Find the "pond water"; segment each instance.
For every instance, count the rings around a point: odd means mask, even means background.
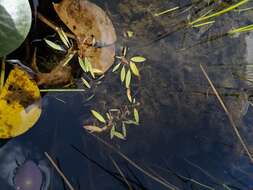
[[[117,33],[116,54],[120,56],[122,47],[126,45],[128,49],[128,56],[140,55],[145,57],[147,61],[139,66],[141,75],[140,81],[135,78],[132,82],[133,93],[140,104],[138,108],[140,113],[140,126],[128,126],[126,140],[110,139],[108,132],[101,134],[97,138],[84,130],[82,126],[91,119],[90,109],[94,109],[104,113],[109,109],[118,108],[128,104],[125,89],[120,80],[119,73],[112,73],[110,69],[103,79],[101,84],[85,92],[48,93],[43,95],[43,112],[39,121],[31,130],[23,135],[9,141],[1,147],[0,165],[1,171],[0,190],[15,189],[9,184],[18,166],[17,162],[21,164],[28,160],[33,160],[39,165],[44,165],[44,184],[43,189],[68,189],[43,153],[48,152],[53,158],[57,158],[60,167],[76,189],[100,190],[111,189],[130,189],[119,174],[119,170],[113,165],[113,159],[127,179],[132,189],[171,189],[207,189],[237,189],[248,190],[253,188],[253,167],[251,161],[245,153],[225,113],[200,69],[200,63],[204,66],[210,78],[221,95],[249,149],[253,151],[253,131],[252,127],[253,119],[253,109],[249,101],[252,95],[253,64],[253,33],[245,33],[234,37],[222,35],[232,28],[252,23],[253,19],[252,11],[246,11],[241,13],[233,12],[218,18],[213,25],[197,28],[190,28],[185,25],[185,21],[195,14],[200,14],[201,10],[207,10],[207,1],[173,0],[169,1],[145,0],[93,0],[109,14]],[[29,40],[39,39],[54,33],[37,20],[37,24],[30,35]],[[39,2],[39,11],[51,19],[56,19],[53,10],[47,8],[52,5],[48,1]],[[38,57],[42,60],[51,59],[40,44],[36,42],[33,46],[38,46]],[[177,11],[157,17],[153,14],[177,6],[182,7]],[[147,175],[121,156],[119,151],[149,173]],[[124,35],[125,31],[134,31],[134,37],[128,40]],[[23,50],[19,50],[11,56],[18,57]],[[114,147],[114,150],[99,140],[103,140]],[[96,95],[91,100],[87,100],[92,94]],[[238,1],[225,1],[232,4]],[[77,80],[80,86],[82,80]],[[216,35],[221,36],[215,40]],[[25,59],[22,55],[20,59]]]

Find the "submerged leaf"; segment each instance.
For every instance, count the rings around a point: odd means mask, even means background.
[[[48,45],[53,49],[56,50],[66,52],[66,50],[64,48],[57,44],[49,40],[45,39],[44,40],[47,44]]]
[[[141,56],[134,56],[136,57],[132,57],[131,60],[132,61],[138,63],[140,63],[146,61],[146,58],[145,58]]]
[[[100,133],[104,131],[104,129],[93,125],[86,125],[82,127],[92,133],[96,132],[94,133]]]
[[[126,79],[125,84],[126,84],[126,88],[129,88],[130,87],[131,79],[131,73],[130,69],[129,69],[126,75]]]
[[[139,71],[135,63],[131,61],[130,62],[130,67],[134,75],[135,75],[139,77],[140,76]]]
[[[124,135],[119,132],[115,131],[114,134],[114,136],[122,140],[126,140],[125,139]]]
[[[100,121],[100,122],[105,123],[106,123],[105,119],[104,118],[101,114],[94,110],[91,110],[92,113],[94,117]]]
[[[22,70],[17,67],[15,67],[10,73],[2,90],[0,94],[0,138],[10,138],[18,136],[26,132],[36,123],[39,118],[41,114],[40,101],[41,97],[40,96],[40,92],[35,82],[31,78],[28,73]]]
[[[121,81],[124,82],[126,74],[126,70],[124,65],[121,70]]]

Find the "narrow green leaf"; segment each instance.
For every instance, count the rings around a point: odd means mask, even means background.
[[[127,34],[128,38],[132,38],[134,34],[134,32],[132,31],[127,31]]]
[[[95,118],[99,120],[100,122],[105,123],[106,123],[106,122],[104,118],[101,114],[94,110],[91,110],[91,112]]]
[[[136,122],[132,120],[128,120],[123,122],[126,124],[130,124],[128,125],[135,124],[136,124]]]
[[[130,103],[132,103],[132,100],[131,91],[129,87],[127,90],[127,96]]]
[[[91,88],[91,87],[87,80],[86,81],[83,77],[81,78],[83,83],[87,88]]]
[[[110,138],[113,139],[115,132],[115,126],[112,126],[111,130],[110,131]]]
[[[118,63],[113,69],[112,72],[116,72],[119,68],[121,64],[122,63]]]
[[[122,122],[122,133],[125,138],[127,135],[126,126],[124,122]]]
[[[0,90],[3,88],[5,79],[5,69],[6,71],[5,67],[6,69],[5,56],[2,60],[1,70],[0,85]]]
[[[114,134],[114,136],[122,140],[126,140],[125,139],[124,135],[119,132],[115,131]]]
[[[81,57],[78,57],[79,64],[82,69],[84,72],[88,72],[87,69],[87,68],[85,64],[85,63]]]
[[[87,69],[91,74],[94,79],[95,77],[95,75],[93,70],[92,65],[88,58],[86,56],[85,58],[85,64],[87,68]]]
[[[126,84],[126,88],[129,88],[131,81],[131,73],[130,69],[129,69],[126,75],[126,79],[125,84]]]
[[[124,65],[121,70],[121,81],[124,82],[126,74],[126,70]]]
[[[66,66],[74,56],[75,54],[76,53],[72,53],[67,56],[69,57],[66,57],[64,61],[63,66]]]
[[[145,58],[141,56],[134,56],[136,57],[132,57],[131,60],[132,61],[138,63],[140,63],[146,61],[146,58]]]
[[[64,48],[57,44],[49,40],[45,39],[44,40],[47,44],[49,46],[53,49],[60,51],[66,52],[66,50]]]
[[[71,47],[70,43],[66,34],[63,30],[64,29],[60,28],[58,30],[58,34],[61,40],[67,48],[70,48]]]
[[[134,75],[135,75],[139,77],[140,76],[139,71],[135,63],[131,61],[130,62],[130,67]]]
[[[139,124],[139,113],[137,109],[135,107],[134,110],[134,118],[136,123]]]

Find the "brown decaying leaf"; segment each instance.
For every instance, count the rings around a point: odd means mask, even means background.
[[[59,3],[55,3],[54,6],[56,12],[60,18],[73,33],[76,37],[78,45],[80,51],[79,54],[82,58],[87,57],[90,61],[94,69],[98,69],[105,72],[111,67],[114,61],[115,51],[116,33],[113,25],[111,21],[105,12],[99,7],[93,3],[85,0],[82,1],[78,0],[63,0]],[[91,44],[94,44],[94,38],[97,43],[103,46],[98,48]]]
[[[67,65],[65,66],[61,65],[63,64],[58,64],[50,73],[38,73],[36,76],[37,85],[40,86],[42,85],[47,86],[54,86],[68,84],[71,80],[72,76],[71,71],[71,67]]]

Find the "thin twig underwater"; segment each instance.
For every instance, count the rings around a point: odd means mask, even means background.
[[[95,160],[91,158],[78,148],[74,145],[71,145],[72,148],[83,157],[95,165],[99,168],[106,173],[111,176],[118,181],[125,187],[128,189],[129,186],[128,185],[124,179],[122,177],[120,173],[117,173],[113,172],[105,167]],[[128,177],[126,177],[126,180],[133,186],[135,186],[139,188],[139,189],[146,190],[150,190],[146,187],[145,187],[139,182]]]
[[[238,130],[236,125],[231,114],[229,112],[226,106],[218,92],[212,82],[204,68],[200,63],[200,68],[208,82],[216,96],[218,100],[225,112],[234,131],[237,137],[245,152],[247,153],[248,157],[253,164],[253,158],[248,148],[241,135],[240,134],[239,130]]]
[[[98,136],[91,133],[88,133],[95,138],[101,143],[107,147],[112,150],[125,160],[135,168],[144,174],[151,179],[168,189],[173,190],[179,190],[179,188],[167,181],[165,182],[159,178],[155,176],[143,168],[138,164],[133,161],[124,154],[117,149],[113,146],[108,143]]]

